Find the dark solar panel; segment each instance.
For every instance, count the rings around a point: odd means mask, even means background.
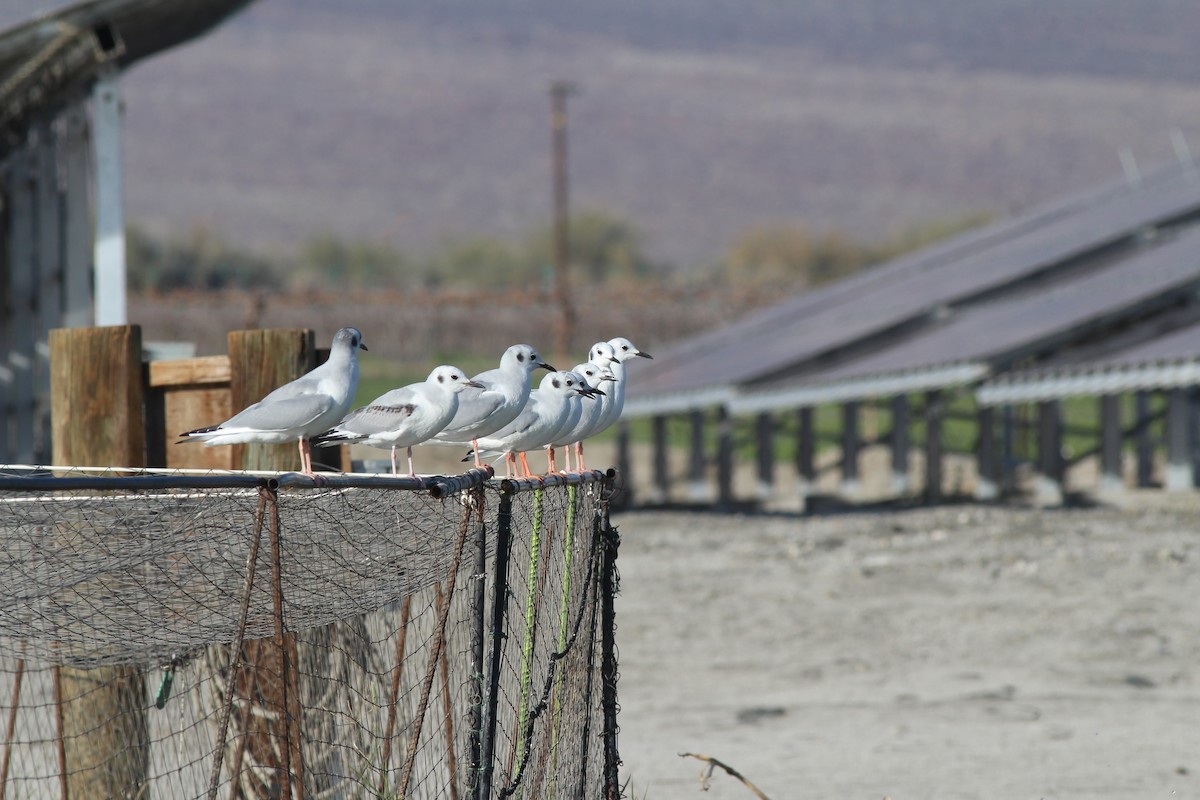
[[[891,344],[837,365],[803,375],[802,382],[825,383],[869,375],[890,373],[952,363],[982,362],[1000,366],[1083,339],[1123,323],[1171,306],[1200,287],[1200,229],[1191,229],[1174,238],[1044,291],[1032,291],[951,313],[948,317]],[[754,385],[756,390],[794,382],[800,377],[794,374]]]
[[[630,385],[631,399],[748,382],[797,368],[852,344],[936,317],[939,307],[959,306],[973,299],[1002,294],[1005,289],[1045,275],[1063,274],[1093,258],[1114,257],[1106,248],[1131,245],[1142,230],[1179,221],[1200,211],[1200,181],[1191,180],[1177,168],[1158,172],[1136,186],[1110,186],[1090,194],[1080,194],[1045,209],[962,236],[864,272],[849,279],[800,296],[664,353],[652,374]]]

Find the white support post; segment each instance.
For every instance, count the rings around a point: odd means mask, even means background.
[[[95,161],[95,288],[94,296],[95,326],[123,325],[127,323],[125,261],[126,253],[123,214],[122,135],[122,104],[118,73],[114,71],[99,79],[93,91],[93,141]]]

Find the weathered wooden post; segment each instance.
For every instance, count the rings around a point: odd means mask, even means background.
[[[65,466],[144,466],[144,436],[141,332],[137,325],[95,328],[57,329],[50,332],[51,396],[53,463]],[[149,746],[145,676],[139,668],[121,665],[86,669],[63,666],[59,670],[62,767],[64,771],[63,790],[71,800],[101,800],[142,797],[147,790]]]
[[[266,771],[261,777],[251,769],[233,777],[234,782],[267,780],[266,796],[279,796],[286,786],[298,797],[303,797],[302,729],[295,670],[297,658],[295,636],[287,633],[282,642],[267,638],[245,642],[242,655],[243,669],[236,670],[226,689],[237,693],[237,702],[246,706],[258,704],[267,707],[267,713],[241,715],[241,721],[247,727],[230,738],[230,745],[261,757],[267,755]],[[301,329],[263,329],[228,333],[231,406],[235,412],[257,401],[272,390],[310,371],[317,364],[314,331]],[[235,468],[280,471],[294,470],[300,463],[299,449],[295,443],[278,445],[234,445]],[[231,763],[244,763],[242,758],[235,757]]]
[[[303,375],[317,365],[314,331],[298,329],[261,329],[230,332],[227,337],[230,371],[231,409],[236,412],[259,400],[272,390]],[[293,470],[300,465],[297,443],[276,445],[237,445],[233,447],[233,463],[238,468],[250,470]]]

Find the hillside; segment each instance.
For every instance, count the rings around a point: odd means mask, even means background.
[[[979,211],[1002,213],[1117,175],[1120,149],[1128,146],[1143,164],[1171,157],[1170,130],[1180,127],[1200,149],[1200,57],[1187,32],[1200,29],[1200,6],[1178,2],[952,0],[819,2],[677,0],[588,2],[443,0],[404,3],[354,0],[334,14],[320,0],[262,0],[213,35],[136,67],[126,81],[128,215],[157,233],[206,226],[245,244],[285,250],[315,232],[336,232],[427,250],[445,237],[480,234],[519,236],[549,218],[548,84],[559,77],[581,86],[570,107],[572,204],[634,219],[656,256],[683,265],[714,261],[750,225],[799,222],[874,239],[929,220]],[[0,16],[7,25],[52,2],[14,0]]]

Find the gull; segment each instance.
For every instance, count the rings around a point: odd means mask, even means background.
[[[567,373],[555,371],[543,377],[538,389],[530,393],[528,401],[516,417],[505,427],[486,436],[480,436],[475,443],[474,456],[478,460],[482,450],[489,455],[504,454],[508,477],[513,477],[513,469],[519,460],[524,477],[534,477],[525,456],[526,451],[537,449],[545,446],[563,425],[569,414],[568,397],[590,391],[578,386],[577,380]]]
[[[454,366],[443,365],[434,369],[425,381],[394,389],[376,398],[366,406],[352,412],[334,427],[314,440],[320,444],[341,442],[360,443],[379,448],[391,448],[392,474],[398,474],[396,455],[397,447],[407,447],[409,477],[416,477],[412,457],[412,447],[425,441],[442,430],[455,415],[459,404],[459,393],[468,388],[481,388],[481,384],[466,378],[463,371]]]
[[[607,429],[620,418],[623,408],[627,383],[625,362],[637,357],[652,359],[650,354],[639,350],[631,341],[621,336],[605,342],[597,342],[589,351],[589,361],[607,366],[615,377],[614,383],[610,385],[602,384],[603,388],[609,395],[602,417],[587,436],[593,436]],[[576,447],[577,465],[582,470],[582,441]]]
[[[598,397],[604,394],[590,384],[581,371],[573,369],[563,373],[575,381],[575,385],[579,388],[579,394],[567,396],[568,410],[566,416],[545,445],[547,452],[548,472],[553,473],[558,472],[555,455],[555,447],[567,445],[556,444],[562,438],[569,437],[577,426],[583,414],[585,405],[595,405]],[[569,448],[567,454],[567,471],[570,469]]]
[[[346,326],[335,333],[328,360],[303,376],[276,389],[262,399],[220,424],[182,433],[183,441],[202,441],[207,446],[250,443],[275,444],[298,441],[303,474],[313,476],[310,438],[327,430],[345,415],[351,404],[358,385],[358,349],[367,350],[359,330]]]
[[[512,422],[524,408],[531,393],[531,376],[534,369],[543,368],[553,372],[554,368],[544,362],[536,349],[527,344],[517,344],[508,348],[501,357],[499,367],[474,376],[471,380],[483,387],[468,389],[459,396],[458,410],[445,429],[431,439],[430,443],[457,445],[470,443],[475,453],[476,467],[482,467],[479,457],[479,439],[494,433]]]
[[[580,411],[579,415],[573,419],[572,424],[563,428],[548,447],[548,463],[554,472],[554,450],[558,447],[564,447],[567,471],[571,469],[571,445],[576,444],[577,460],[577,470],[583,470],[581,441],[590,435],[591,430],[601,418],[609,400],[608,391],[601,388],[604,384],[610,386],[615,381],[615,377],[608,368],[591,362],[575,365],[571,372],[580,375],[585,385],[594,389],[595,394],[590,402],[581,397],[570,399],[571,403],[579,407]]]

